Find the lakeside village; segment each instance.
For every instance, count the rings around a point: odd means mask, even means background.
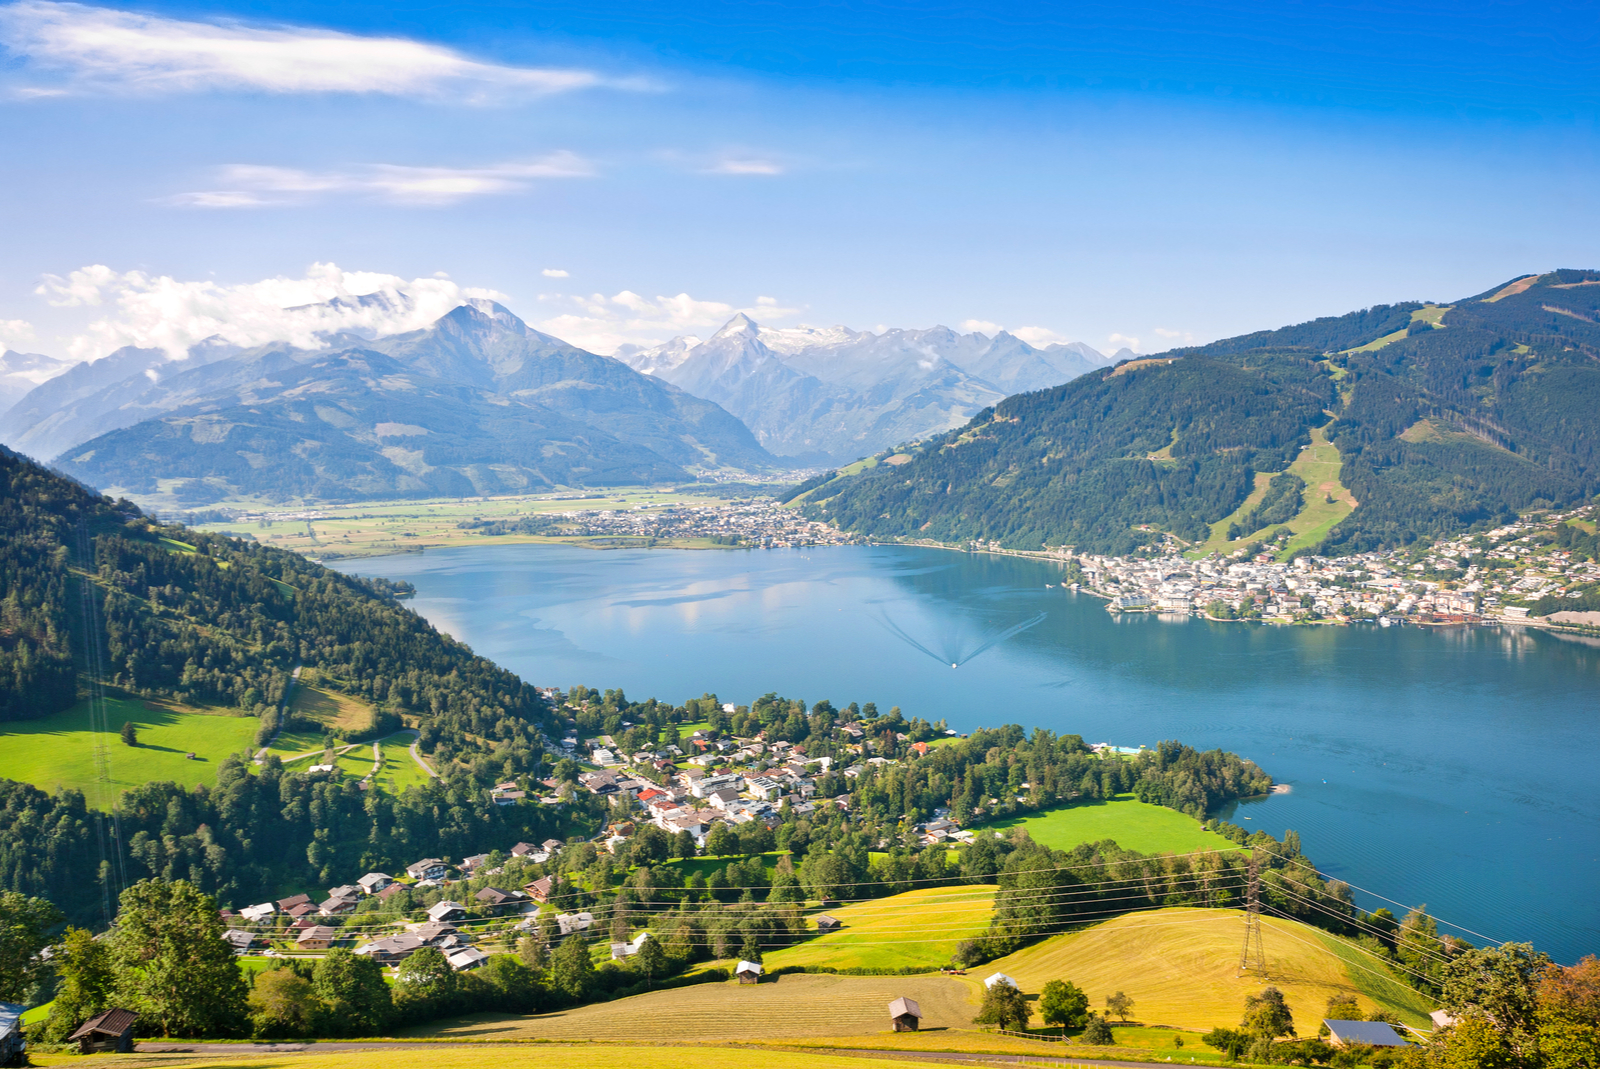
[[[1550,612],[1543,620],[1573,628],[1600,627],[1600,612],[1593,611],[1600,569],[1594,553],[1572,548],[1571,532],[1592,544],[1595,507],[1524,519],[1480,534],[1395,550],[1332,558],[1303,556],[1286,563],[1269,554],[1241,550],[1230,556],[1190,560],[1174,552],[1151,559],[1081,556],[1069,558],[1068,572],[1078,588],[1108,599],[1108,610],[1202,615],[1210,619],[1342,623],[1373,620],[1380,624],[1540,623],[1529,614],[1532,604],[1554,598],[1574,602],[1574,610]]]
[[[799,819],[823,806],[851,808],[846,785],[871,768],[900,762],[882,754],[887,747],[909,759],[925,756],[940,738],[964,737],[940,723],[924,727],[932,742],[873,735],[858,721],[836,725],[837,753],[856,760],[840,768],[832,756],[809,757],[802,745],[701,729],[678,741],[630,753],[609,733],[580,741],[574,718],[564,738],[549,745],[577,776],[557,774],[534,785],[505,782],[490,788],[487,801],[499,806],[533,803],[560,809],[582,792],[608,803],[608,820],[594,838],[507,843],[503,849],[459,859],[420,858],[399,875],[370,871],[352,882],[331,888],[321,902],[304,893],[223,912],[224,938],[238,954],[315,954],[342,945],[385,966],[396,966],[424,946],[438,948],[455,971],[469,971],[487,964],[492,952],[510,952],[527,935],[550,945],[573,933],[608,930],[590,911],[559,912],[553,904],[563,891],[551,863],[564,851],[581,851],[589,858],[626,853],[641,833],[658,838],[673,857],[738,854],[744,839],[768,850],[786,812]],[[975,838],[942,807],[908,831],[918,846],[968,843]],[[611,929],[610,960],[622,961],[638,952],[648,932],[622,933]],[[541,688],[541,694],[559,710],[576,711],[559,689]],[[1135,755],[1142,749],[1097,743],[1089,748],[1104,755]],[[396,915],[394,897],[409,893],[411,910]],[[732,718],[745,711],[734,704],[720,704],[721,715]],[[830,917],[815,917],[819,931],[832,930]],[[716,892],[716,874],[703,892]]]

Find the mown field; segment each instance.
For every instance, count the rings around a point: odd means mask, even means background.
[[[1231,840],[1206,830],[1200,822],[1174,810],[1141,802],[1131,795],[1121,795],[1110,801],[1077,803],[1041,813],[974,826],[973,831],[1005,831],[1018,826],[1024,827],[1034,841],[1054,849],[1068,849],[1081,843],[1112,839],[1125,849],[1146,853],[1188,853],[1197,851],[1239,849]]]
[[[823,965],[836,968],[935,968],[947,965],[958,943],[979,933],[989,926],[996,886],[976,885],[967,887],[941,887],[920,889],[878,900],[851,904],[826,911],[844,925],[840,931],[822,935],[800,945],[766,953],[763,963],[769,968]]]
[[[1038,1029],[1039,1038],[1029,1039],[976,1029],[885,1034],[881,1036],[846,1038],[823,1038],[798,1041],[772,1041],[822,1050],[843,1048],[909,1052],[1032,1055],[1041,1058],[1053,1057],[1134,1059],[1214,1065],[1229,1064],[1224,1054],[1203,1044],[1202,1034],[1191,1030],[1115,1025],[1115,1045],[1107,1047],[1085,1045],[1072,1036],[1067,1043],[1059,1042],[1059,1028]]]
[[[411,1034],[436,1038],[592,1040],[679,1042],[745,1041],[789,1037],[869,1035],[889,1031],[888,1002],[903,995],[919,1001],[927,1028],[968,1027],[978,1006],[971,986],[955,978],[938,976],[868,977],[815,974],[789,974],[749,986],[730,981],[685,987],[549,1014],[510,1018],[485,1015],[464,1018],[416,1030]]]
[[[386,1069],[401,1060],[424,1060],[429,1069],[482,1069],[485,1065],[503,1069],[632,1069],[751,1069],[753,1055],[759,1057],[760,1069],[861,1069],[875,1065],[903,1067],[931,1067],[948,1063],[905,1059],[887,1054],[882,1057],[827,1054],[809,1050],[792,1051],[702,1046],[660,1046],[645,1044],[540,1044],[522,1047],[499,1045],[482,1048],[435,1046],[332,1053],[312,1052],[305,1053],[173,1055],[143,1054],[93,1056],[96,1066],[125,1066],[129,1069],[183,1066],[205,1069],[232,1067],[266,1069]],[[81,1055],[33,1055],[33,1064],[44,1066],[82,1064]]]
[[[972,971],[979,978],[1000,971],[1015,978],[1027,994],[1034,995],[1051,979],[1071,980],[1086,991],[1094,1008],[1103,1009],[1106,997],[1121,990],[1134,1000],[1132,1020],[1204,1031],[1216,1026],[1237,1026],[1246,998],[1270,982],[1284,991],[1298,1027],[1315,1032],[1330,995],[1355,995],[1365,1011],[1381,1006],[1398,1013],[1411,1024],[1425,1023],[1420,996],[1405,998],[1403,991],[1382,992],[1375,984],[1357,981],[1343,956],[1329,949],[1321,932],[1297,922],[1263,916],[1262,923],[1268,978],[1238,974],[1244,914],[1239,910],[1174,908],[1126,915],[1078,932],[1057,936]],[[1381,970],[1379,963],[1367,958],[1364,966]]]
[[[107,721],[111,731],[103,737],[110,757],[110,782],[114,794],[150,781],[173,781],[188,787],[214,783],[218,764],[227,754],[248,752],[260,722],[256,718],[127,697],[107,698]],[[60,786],[81,790],[96,804],[97,776],[94,756],[96,733],[91,730],[90,705],[85,701],[43,719],[0,723],[0,775],[50,790]],[[125,721],[134,723],[139,741],[137,748],[123,745],[118,734]],[[197,759],[186,759],[187,752],[194,752]]]

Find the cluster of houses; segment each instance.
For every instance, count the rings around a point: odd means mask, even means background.
[[[1412,561],[1406,549],[1333,558],[1302,557],[1285,564],[1266,552],[1248,556],[1243,549],[1228,559],[1189,560],[1177,554],[1151,559],[1082,555],[1077,558],[1089,591],[1108,599],[1108,610],[1201,615],[1219,601],[1236,612],[1258,609],[1263,617],[1293,618],[1310,608],[1334,622],[1373,616],[1383,622],[1457,623],[1489,619],[1526,620],[1527,608],[1504,604],[1554,595],[1576,596],[1600,579],[1600,563],[1573,559],[1569,552],[1546,545],[1542,533],[1590,511],[1578,509],[1520,521],[1483,533],[1489,548],[1476,544],[1477,535],[1436,542],[1420,560]],[[1482,567],[1489,556],[1516,563],[1509,575]],[[1421,575],[1453,571],[1461,572],[1458,579],[1424,580]]]

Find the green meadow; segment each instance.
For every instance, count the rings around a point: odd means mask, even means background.
[[[110,761],[110,783],[114,795],[148,781],[173,781],[188,787],[215,782],[218,763],[230,753],[248,753],[259,724],[258,719],[124,697],[106,698],[109,733],[97,737],[104,742]],[[84,791],[92,804],[106,804],[97,799],[95,753],[97,734],[91,730],[90,704],[85,700],[64,711],[41,719],[0,723],[0,774],[50,791],[60,786]],[[131,748],[123,744],[118,733],[125,722],[134,723],[140,745]],[[185,758],[192,751],[196,759]]]
[[[830,909],[826,913],[841,922],[841,929],[784,949],[765,953],[762,962],[769,969],[791,966],[826,966],[836,968],[935,968],[946,965],[960,942],[978,935],[989,926],[996,888],[993,884],[923,888],[877,900],[858,902]]]
[[[1221,835],[1207,831],[1200,822],[1174,810],[1138,801],[1131,795],[1122,795],[1110,801],[1077,803],[1036,814],[997,821],[973,827],[974,831],[1005,831],[1018,826],[1024,827],[1034,841],[1054,849],[1068,849],[1079,844],[1112,839],[1122,848],[1143,853],[1187,853],[1204,850],[1237,849],[1236,845]]]

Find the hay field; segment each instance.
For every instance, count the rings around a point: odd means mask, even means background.
[[[1242,1014],[1245,998],[1271,983],[1284,991],[1298,1028],[1314,1035],[1329,996],[1352,994],[1367,1012],[1378,1006],[1352,977],[1350,968],[1309,926],[1276,918],[1262,917],[1263,939],[1270,980],[1238,975],[1244,913],[1238,910],[1174,908],[1126,915],[1081,931],[1053,938],[972,971],[977,978],[999,970],[1017,979],[1026,993],[1035,996],[1049,979],[1071,980],[1086,991],[1092,1008],[1103,1009],[1107,996],[1121,990],[1134,1000],[1133,1021],[1204,1030],[1217,1026],[1236,1026]],[[1385,998],[1383,1006],[1415,1021],[1416,1008]]]
[[[1206,830],[1200,822],[1173,809],[1141,802],[1131,795],[1122,795],[1110,801],[1076,803],[1037,814],[974,826],[974,831],[1006,830],[1018,826],[1025,827],[1034,841],[1054,849],[1069,849],[1081,843],[1113,839],[1123,848],[1144,853],[1188,853],[1205,850],[1236,850],[1238,846],[1222,836]]]
[[[238,710],[212,710],[125,697],[107,697],[107,720],[110,730],[103,738],[110,756],[111,786],[114,795],[149,781],[173,781],[185,787],[215,784],[218,763],[229,754],[248,752],[260,722],[255,717],[227,715]],[[90,705],[86,700],[60,712],[38,720],[12,721],[0,725],[0,751],[5,755],[3,775],[52,792],[58,785],[85,791],[92,805],[110,805],[115,798],[99,799],[94,757],[97,734],[91,730]],[[140,746],[131,748],[122,744],[118,734],[124,722],[135,723]],[[195,761],[185,758],[187,752],[197,753]]]
[[[954,978],[938,976],[898,977],[865,977],[791,973],[748,986],[731,981],[660,991],[555,1013],[524,1017],[474,1016],[417,1029],[411,1035],[434,1038],[491,1039],[606,1040],[628,1042],[716,1042],[878,1034],[889,1031],[887,1004],[899,995],[917,999],[924,1015],[923,1028],[967,1028],[978,1009],[972,986]]]
[[[352,735],[367,730],[371,722],[371,704],[323,684],[316,669],[304,668],[300,679],[294,690],[291,708],[294,714],[316,721],[325,729]]]
[[[842,930],[817,937],[799,945],[765,953],[764,964],[770,969],[800,965],[822,965],[838,968],[895,969],[905,967],[936,968],[947,964],[958,943],[979,934],[989,925],[996,888],[993,884],[961,887],[939,887],[919,889],[881,899],[847,905],[825,911],[843,923]]]
[[[750,1069],[754,1057],[763,1069],[868,1069],[874,1065],[931,1069],[947,1063],[906,1059],[887,1054],[882,1057],[834,1055],[816,1052],[714,1047],[589,1044],[542,1044],[525,1046],[489,1045],[479,1048],[420,1045],[414,1048],[390,1048],[351,1052],[250,1054],[104,1054],[94,1056],[94,1065],[139,1069],[178,1065],[198,1069],[388,1069],[401,1060],[424,1060],[429,1069],[548,1069],[552,1066],[576,1069]],[[48,1066],[84,1064],[81,1055],[32,1055],[34,1065]]]

